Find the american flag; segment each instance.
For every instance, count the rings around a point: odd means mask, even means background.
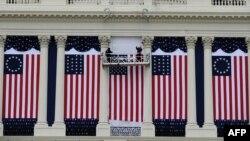
[[[214,116],[214,120],[249,120],[248,97],[248,58],[246,53],[240,54],[234,54],[222,53],[219,55],[213,54],[212,60],[213,76],[213,84]]]
[[[186,119],[187,111],[187,58],[186,53],[176,53],[167,53],[161,54],[163,53],[156,54],[158,53],[153,53],[152,58],[152,95],[153,110],[152,115],[153,113],[153,119]]]
[[[65,57],[65,88],[64,86],[65,92],[65,108],[64,106],[65,119],[69,119],[76,118],[81,119],[83,118],[98,119],[99,115],[99,108],[100,86],[100,54],[90,54],[84,53],[86,54],[66,54]]]
[[[19,54],[15,52],[15,54],[5,54],[4,59],[4,71],[3,94],[3,118],[37,118],[38,108],[39,81],[40,59],[40,54]]]
[[[142,122],[143,120],[143,101],[144,89],[143,91],[144,85],[144,70],[143,66],[113,66],[115,67],[110,67],[109,74],[109,99],[110,103],[109,107],[110,111],[109,116],[110,120],[120,121],[137,122]]]

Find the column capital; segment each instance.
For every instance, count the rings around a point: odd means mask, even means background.
[[[145,49],[146,48],[151,48],[152,47],[152,43],[154,38],[153,36],[143,36],[142,39],[142,43]]]
[[[186,37],[185,38],[185,39],[187,46],[188,49],[194,49],[195,48],[195,44],[197,40],[197,37],[193,36],[188,36]]]
[[[50,36],[44,35],[40,35],[38,36],[39,42],[41,47],[48,47],[49,42],[50,40]]]
[[[4,44],[6,40],[6,35],[0,35],[0,44],[1,44],[4,45]],[[2,46],[0,45],[0,47],[4,47],[5,46]]]
[[[250,48],[250,37],[246,37],[245,40],[247,45],[248,51]]]
[[[109,45],[111,37],[106,35],[101,35],[103,36],[99,36],[98,38],[101,45],[101,48],[107,48]]]
[[[212,48],[212,44],[214,40],[214,37],[210,36],[204,36],[206,37],[202,37],[203,45],[204,45],[204,49],[211,49]]]
[[[55,39],[57,43],[57,48],[63,48],[67,47],[65,46],[67,38],[67,36],[59,35],[60,36],[55,36]]]

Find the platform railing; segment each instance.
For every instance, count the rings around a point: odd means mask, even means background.
[[[111,54],[108,56],[103,53],[101,54],[102,58],[102,64],[108,66],[122,65],[126,66],[137,65],[146,65],[150,64],[150,54],[146,54],[136,55],[137,54],[131,55],[126,55],[122,54],[124,55],[118,54]]]

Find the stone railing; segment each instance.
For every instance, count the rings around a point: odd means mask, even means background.
[[[67,0],[68,2],[66,3],[71,4],[96,4],[97,5],[101,4],[101,0]]]
[[[35,4],[40,3],[41,0],[6,0],[6,3],[9,4]]]
[[[144,0],[109,0],[109,3],[112,5],[144,5]]]
[[[189,6],[205,6],[209,7],[214,6],[233,6],[237,7],[242,6],[250,6],[250,0],[0,0],[0,5],[6,5],[4,4],[11,5],[20,5],[18,6],[25,5],[30,5],[34,4],[45,5],[55,5],[53,6],[60,5],[77,5],[82,6],[87,5],[85,6],[93,5],[91,6],[98,5],[106,5],[104,6],[110,5],[114,5],[135,6],[140,6],[138,5],[144,6],[148,6],[152,5],[157,6],[167,6],[171,5],[176,6],[180,5]]]
[[[212,0],[212,5],[223,6],[245,6],[246,4],[246,0]]]
[[[186,5],[187,4],[187,0],[154,0],[151,2],[155,5],[167,4],[170,5]]]

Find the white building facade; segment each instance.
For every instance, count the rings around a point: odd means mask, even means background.
[[[45,140],[49,140],[51,136],[56,136],[54,140],[69,140],[73,138],[63,138],[66,136],[65,111],[65,77],[65,60],[67,60],[67,47],[69,38],[74,37],[95,37],[99,42],[99,55],[104,53],[112,44],[112,39],[117,37],[126,39],[130,37],[139,38],[140,44],[143,48],[143,54],[149,54],[151,58],[147,61],[140,63],[125,64],[128,66],[137,65],[142,66],[143,72],[142,76],[144,80],[142,90],[144,94],[141,98],[141,107],[143,110],[141,117],[143,120],[140,126],[140,137],[127,137],[133,140],[139,139],[165,140],[169,137],[156,137],[156,128],[153,122],[154,114],[152,89],[153,77],[151,77],[153,69],[152,59],[154,55],[159,55],[153,53],[154,43],[157,37],[181,37],[185,43],[187,60],[187,87],[186,108],[187,116],[185,119],[185,133],[181,140],[191,139],[206,139],[223,140],[217,137],[217,129],[214,122],[216,118],[215,115],[213,89],[215,81],[213,79],[213,61],[212,56],[217,55],[213,49],[213,47],[218,38],[239,38],[244,40],[245,55],[248,59],[243,65],[245,70],[243,75],[250,74],[250,0],[0,0],[0,111],[0,140],[14,140],[15,138],[4,135],[4,102],[5,72],[5,59],[7,39],[14,36],[36,36],[40,49],[39,53],[40,59],[39,76],[37,110],[37,119],[34,129],[34,137],[29,138],[32,140],[39,140],[38,136],[43,136]],[[96,127],[96,137],[79,137],[79,140],[127,140],[123,137],[112,137],[112,127],[110,121],[110,105],[111,101],[109,93],[110,69],[110,64],[103,64],[103,56],[101,56],[101,61],[96,67],[101,69],[95,80],[100,79],[99,112],[98,123]],[[199,40],[202,45],[204,55],[204,124],[200,128],[197,123],[197,111],[196,100],[197,92],[196,83],[197,72],[195,49]],[[47,117],[48,93],[48,65],[50,62],[49,53],[50,41],[53,39],[56,46],[56,63],[54,113],[55,113],[53,126],[48,125]],[[249,93],[247,87],[250,87],[250,81],[244,90],[238,92],[242,95],[241,99],[245,102],[243,106],[242,115],[246,117],[244,121],[249,122]],[[226,109],[229,104],[226,99],[223,103]]]

